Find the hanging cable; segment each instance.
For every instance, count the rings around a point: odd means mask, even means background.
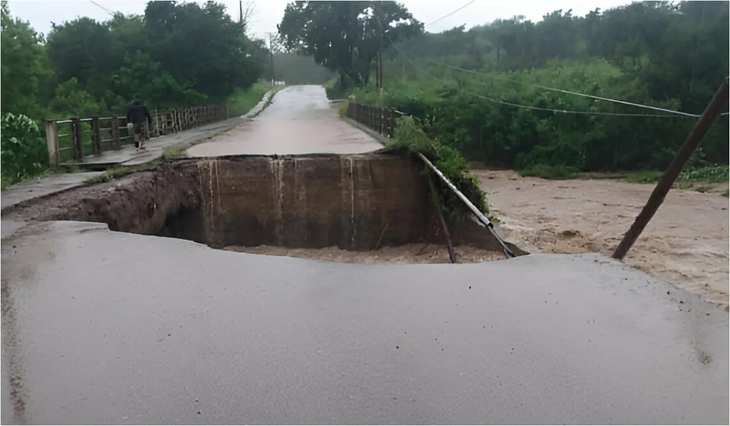
[[[701,115],[682,112],[658,107],[634,103],[626,101],[608,98],[576,92],[554,88],[532,83],[519,81],[491,75],[486,73],[465,69],[436,61],[434,62],[438,65],[441,65],[445,67],[463,72],[480,75],[485,75],[497,80],[539,88],[545,90],[557,92],[589,98],[602,101],[616,103],[641,108],[654,110],[688,117],[697,118]]]
[[[468,3],[444,16],[440,18],[425,25],[425,26],[429,26],[434,24],[458,12],[462,10],[468,6],[474,3],[477,0],[473,0]]]
[[[669,118],[677,118],[677,115],[659,114],[618,113],[591,111],[564,110],[548,108],[537,107],[509,102],[491,98],[469,91],[457,87],[456,90],[469,95],[477,97],[490,102],[519,108],[557,113],[584,115],[611,116],[640,117]],[[412,65],[419,71],[431,78],[444,84],[444,80],[433,75],[418,65],[405,54],[392,40],[385,32],[384,34],[393,47]],[[685,118],[695,118],[691,115],[684,115]]]
[[[110,11],[110,10],[103,6],[93,0],[89,0],[91,3],[97,6],[102,9],[108,13],[112,16],[115,16],[115,12]]]

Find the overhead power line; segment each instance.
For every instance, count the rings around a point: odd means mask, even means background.
[[[697,118],[701,115],[688,113],[647,105],[639,104],[631,102],[603,97],[549,87],[537,84],[509,79],[492,75],[485,73],[472,70],[469,70],[443,63],[437,62],[436,63],[451,69],[473,74],[485,75],[497,80],[539,88],[545,90],[557,92],[584,97],[607,102],[617,103],[640,108],[649,109],[687,117]]]
[[[477,0],[473,0],[459,8],[440,18],[425,25],[429,26],[438,22],[462,10],[468,6],[474,3]]]
[[[651,109],[658,109],[672,114],[650,114],[628,113],[618,113],[594,111],[585,111],[544,108],[510,102],[492,98],[476,93],[456,87],[455,89],[462,93],[477,97],[490,102],[519,108],[549,112],[558,113],[582,115],[609,116],[640,117],[669,118],[676,118],[680,117],[689,118],[695,118],[700,116],[697,115],[662,109],[660,108],[629,103],[625,101],[611,100],[608,98],[601,98],[601,100],[614,101],[634,106],[640,106],[647,107]],[[390,43],[398,52],[402,56],[419,71],[432,79],[440,82],[446,84],[444,80],[433,75],[418,65],[399,48],[386,33],[385,35],[388,39]],[[553,89],[559,91],[566,92],[593,97],[592,95],[587,95],[574,92],[564,91],[560,89]],[[725,113],[721,115],[728,115],[729,113]]]
[[[557,113],[583,115],[606,116],[644,117],[665,118],[676,118],[678,115],[658,114],[617,113],[593,111],[564,110],[538,107],[510,102],[492,98],[476,93],[456,87],[455,89],[460,92],[494,103],[525,109]],[[386,33],[385,35],[388,39],[393,47],[412,65],[419,71],[431,78],[445,84],[444,80],[433,75],[418,65],[405,54],[392,40]]]
[[[112,11],[101,5],[93,0],[89,0],[91,3],[97,6],[102,9],[108,13],[112,16],[115,16],[115,12]]]

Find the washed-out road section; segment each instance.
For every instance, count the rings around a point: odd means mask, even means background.
[[[642,423],[728,424],[728,316],[722,310],[666,283],[598,255],[532,255],[504,261],[451,265],[356,265],[229,252],[178,239],[110,232],[106,225],[81,222],[7,223],[4,219],[2,249],[2,423],[115,424],[335,424]],[[281,115],[261,118],[232,132],[250,132],[256,143],[245,137],[210,141],[189,151],[194,155],[289,153],[309,145],[309,152],[333,152],[343,140],[354,153],[377,149],[374,140],[347,127],[338,128],[335,108],[324,108],[323,93],[314,94],[315,88],[293,87],[278,93],[269,113],[280,107]],[[318,120],[332,125],[341,136],[305,134],[302,129],[314,129]]]
[[[506,261],[456,265],[355,265],[217,251],[188,241],[112,232],[103,225],[75,222],[52,222],[30,225],[3,242],[3,422],[75,424],[370,424],[393,423],[417,424],[564,423],[591,424],[728,423],[728,339],[727,314],[693,296],[601,256],[533,255]]]

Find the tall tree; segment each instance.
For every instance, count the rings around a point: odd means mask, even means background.
[[[7,1],[2,1],[2,7],[0,49],[1,59],[0,63],[2,83],[1,95],[3,112],[19,113],[34,116],[40,112],[42,103],[47,97],[45,92],[48,88],[51,75],[48,66],[42,37],[35,32],[28,23],[11,17]]]
[[[283,19],[277,27],[287,48],[313,57],[316,63],[340,74],[347,77],[357,85],[368,83],[372,63],[378,52],[393,43],[423,32],[423,27],[402,4],[395,2],[354,1],[348,2],[322,1],[298,1],[287,5]]]

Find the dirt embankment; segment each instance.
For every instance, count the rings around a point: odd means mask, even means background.
[[[477,171],[476,175],[481,179],[483,189],[487,192],[490,208],[500,218],[501,227],[510,238],[519,242],[529,251],[535,253],[576,253],[597,252],[610,255],[647,200],[654,186],[610,180],[575,180],[555,181],[536,178],[523,178],[511,171]],[[625,263],[668,281],[723,307],[728,307],[728,218],[728,199],[717,193],[702,193],[692,190],[673,189],[625,259]]]
[[[106,223],[111,230],[143,234],[155,234],[163,227],[168,216],[181,208],[194,208],[200,203],[199,190],[196,186],[195,167],[176,167],[167,163],[154,170],[134,173],[124,177],[95,185],[87,185],[15,205],[3,210],[3,218],[22,220],[44,221],[63,220],[82,221]]]

